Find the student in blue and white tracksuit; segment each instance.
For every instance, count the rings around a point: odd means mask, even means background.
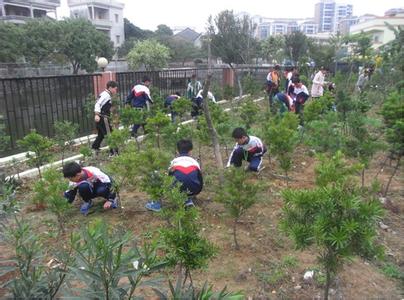
[[[192,141],[190,140],[184,139],[177,142],[178,156],[172,160],[169,169],[169,175],[174,176],[177,183],[181,184],[180,190],[187,193],[188,197],[187,201],[185,203],[186,207],[194,206],[192,198],[201,192],[203,185],[203,179],[200,166],[196,160],[190,156],[193,148]],[[146,204],[146,208],[153,211],[160,211],[161,207],[161,203],[158,201],[151,201]]]
[[[76,195],[78,192],[84,202],[81,206],[80,210],[82,214],[87,215],[92,205],[92,199],[99,197],[105,198],[104,209],[117,208],[118,206],[118,199],[115,192],[111,191],[112,187],[112,181],[110,177],[99,169],[95,167],[87,166],[89,167],[82,167],[76,162],[67,163],[63,168],[63,173],[64,177],[69,179],[69,190],[64,193],[64,197],[71,203],[75,200]]]
[[[169,111],[171,115],[171,119],[173,123],[175,123],[177,114],[173,109],[172,106],[173,103],[180,98],[181,98],[181,94],[178,92],[175,93],[166,97],[164,104],[164,107],[169,110]]]
[[[237,142],[230,156],[227,166],[228,167],[232,165],[236,167],[241,167],[243,159],[249,162],[248,170],[257,172],[262,169],[262,156],[267,150],[265,146],[262,142],[258,137],[248,135],[244,128],[239,127],[233,130],[232,136]]]
[[[150,110],[150,104],[154,104],[153,103],[150,92],[149,87],[151,83],[151,79],[147,76],[144,76],[141,84],[138,84],[133,87],[130,94],[126,97],[126,103],[131,105],[134,108],[140,110],[146,110],[144,109]],[[136,136],[137,132],[140,127],[144,127],[145,123],[141,124],[134,124],[132,128],[132,136]]]
[[[204,100],[202,96],[203,90],[200,90],[196,96],[192,100],[192,107],[191,116],[194,118],[198,117],[197,116],[202,114],[202,112],[203,106],[202,108],[203,100]],[[207,96],[212,102],[216,103],[216,100],[213,94],[209,91],[208,92]]]
[[[293,90],[292,97],[294,100],[295,113],[299,115],[300,121],[300,125],[303,126],[303,111],[305,102],[307,101],[310,95],[309,94],[307,87],[302,83],[298,77],[292,79],[293,86]]]

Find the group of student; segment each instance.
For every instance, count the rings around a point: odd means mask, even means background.
[[[63,175],[70,181],[69,188],[64,195],[68,202],[72,203],[78,193],[84,202],[79,209],[83,215],[87,215],[93,205],[93,199],[99,197],[104,199],[104,209],[113,209],[119,207],[119,200],[112,187],[113,179],[98,168],[89,166],[84,168],[74,161],[63,166]],[[203,178],[199,163],[191,156],[193,147],[191,140],[183,139],[177,142],[177,157],[172,160],[168,170],[168,174],[174,176],[176,182],[180,183],[180,190],[187,193],[188,198],[184,205],[190,207],[194,206],[193,197],[200,193],[203,187]],[[244,128],[235,128],[232,134],[236,144],[230,156],[227,166],[241,167],[243,159],[249,163],[247,170],[255,172],[259,172],[262,168],[262,157],[267,150],[265,146],[259,138],[254,136],[249,136]],[[98,151],[103,138],[113,130],[110,121],[112,105],[112,96],[117,93],[118,86],[115,81],[109,81],[106,85],[106,89],[100,95],[95,104],[94,111],[94,117],[98,134],[92,146],[93,150]],[[151,82],[148,77],[144,77],[141,83],[134,86],[126,102],[135,109],[148,109],[153,102],[150,93],[149,86]],[[199,110],[202,102],[202,85],[193,76],[187,87],[187,95]],[[145,206],[149,211],[161,211],[161,204],[160,200],[148,201]],[[176,94],[166,97],[169,107],[181,95]],[[136,134],[138,129],[145,124],[133,124],[132,133]],[[112,155],[118,154],[117,149],[110,149]],[[216,101],[212,94],[208,92],[208,96],[212,101]]]
[[[69,190],[63,194],[69,203],[73,203],[78,193],[84,203],[80,206],[80,211],[84,216],[88,215],[93,204],[93,200],[98,197],[104,199],[104,209],[114,209],[119,207],[119,201],[117,195],[113,190],[112,184],[113,180],[110,176],[99,169],[91,166],[85,167],[80,166],[77,162],[71,162],[63,166],[63,176],[69,180]],[[188,197],[184,204],[186,208],[194,206],[194,197],[202,191],[203,185],[203,178],[201,168],[197,160],[192,157],[193,144],[191,140],[186,139],[182,139],[177,142],[177,156],[172,160],[168,169],[168,174],[175,178],[174,182],[180,184],[180,190],[186,193]],[[233,130],[232,135],[236,142],[236,144],[230,156],[226,167],[241,167],[243,160],[248,161],[247,171],[258,172],[262,170],[262,166],[263,156],[267,150],[260,138],[254,136],[248,135],[244,128],[238,127]],[[146,209],[157,212],[161,210],[162,204],[160,200],[153,200],[146,203]]]
[[[304,105],[310,96],[308,89],[301,81],[296,68],[290,68],[285,70],[283,74],[285,81],[285,85],[282,92],[280,87],[281,79],[281,69],[279,65],[276,65],[273,70],[269,72],[266,79],[267,87],[267,91],[269,98],[269,104],[271,108],[271,112],[275,110],[275,103],[279,104],[279,109],[280,113],[284,113],[286,111],[294,112],[300,116],[300,121],[302,126],[301,114],[303,111]],[[327,73],[327,68],[321,67],[319,71],[312,77],[311,98],[315,99],[324,95],[324,87],[330,84],[324,80]]]

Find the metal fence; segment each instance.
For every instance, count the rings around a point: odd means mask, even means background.
[[[1,156],[18,151],[16,142],[30,132],[31,129],[35,129],[39,133],[51,137],[54,135],[54,122],[67,120],[79,124],[79,133],[82,135],[91,133],[94,127],[92,120],[85,111],[85,103],[90,94],[94,94],[94,89],[97,81],[94,78],[96,74],[91,75],[54,76],[48,77],[16,78],[0,79],[0,115],[3,116],[7,135],[10,136],[11,149],[5,153],[0,153]]]
[[[80,136],[92,133],[94,129],[94,124],[91,116],[86,111],[86,101],[90,95],[94,95],[94,91],[99,90],[95,77],[101,74],[57,76],[39,77],[9,78],[0,79],[0,116],[3,116],[6,131],[6,135],[10,136],[11,142],[11,148],[5,152],[0,152],[0,157],[18,152],[17,141],[34,129],[41,134],[50,137],[54,136],[54,122],[59,121],[70,121],[79,125],[79,132]],[[188,81],[194,73],[200,81],[206,77],[208,70],[204,69],[183,68],[183,69],[164,70],[151,72],[116,72],[116,81],[118,82],[121,101],[124,101],[132,86],[141,81],[143,76],[147,75],[151,78],[153,88],[158,89],[162,97],[177,92],[185,94]],[[260,82],[264,82],[269,68],[264,67],[248,66],[237,69],[240,78],[248,74]],[[223,82],[223,68],[213,68],[212,73],[212,84],[222,88]]]

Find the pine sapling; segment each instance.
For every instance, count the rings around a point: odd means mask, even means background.
[[[77,137],[78,129],[79,126],[68,121],[64,121],[62,122],[58,122],[54,123],[55,135],[54,139],[59,148],[61,152],[62,158],[62,165],[64,165],[64,159],[66,151],[67,151],[73,147],[74,143],[74,138]]]
[[[239,250],[239,244],[237,238],[237,224],[240,219],[249,208],[256,203],[256,196],[260,188],[260,185],[249,178],[249,173],[245,172],[242,168],[231,167],[225,170],[225,182],[223,187],[218,193],[217,202],[223,203],[228,212],[233,219],[233,237],[236,249]]]
[[[254,103],[252,99],[247,99],[241,106],[239,110],[241,121],[247,130],[250,129],[253,124],[257,122],[257,115],[259,114],[260,110],[259,106],[255,103]]]
[[[31,132],[22,139],[17,142],[19,146],[28,151],[26,157],[27,155],[29,165],[36,167],[38,170],[39,176],[42,177],[40,167],[44,164],[50,161],[52,156],[50,151],[53,145],[53,143],[50,139],[39,134],[35,130],[31,130]],[[30,152],[34,152],[33,156]]]
[[[161,150],[161,136],[163,131],[166,127],[171,125],[171,121],[170,118],[161,111],[159,111],[153,116],[155,117],[151,117],[147,118],[146,123],[146,129],[148,133],[151,137],[155,137],[156,141],[157,148]]]

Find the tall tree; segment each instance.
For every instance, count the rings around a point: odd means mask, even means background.
[[[23,54],[24,47],[23,38],[23,32],[22,28],[14,24],[4,22],[0,22],[0,38],[1,42],[0,53],[0,62],[5,63],[12,63],[17,61]]]
[[[165,67],[170,56],[168,48],[155,40],[147,40],[136,42],[134,47],[129,53],[127,57],[128,62],[131,68],[136,69],[144,65],[145,69],[149,71],[158,69],[159,68]]]
[[[171,51],[171,56],[173,61],[177,61],[182,63],[184,65],[187,60],[190,60],[202,57],[202,54],[200,49],[196,47],[192,43],[181,38],[175,37],[176,36],[172,37],[168,40],[168,45]]]
[[[32,65],[37,66],[46,59],[51,57],[54,53],[56,49],[58,44],[62,39],[60,32],[60,28],[59,23],[53,20],[45,19],[40,19],[38,20],[32,20],[26,23],[22,27],[24,31],[24,55],[27,61],[29,61]]]
[[[150,38],[153,36],[153,32],[149,30],[144,30],[138,27],[133,24],[126,18],[124,18],[124,29],[125,39],[128,39],[133,38],[137,40],[142,40]]]
[[[270,62],[272,62],[281,63],[285,55],[284,54],[285,41],[284,36],[280,35],[275,35],[277,36],[271,36],[265,40],[264,39],[261,43],[261,56],[266,59]]]
[[[172,29],[168,26],[164,24],[161,24],[157,26],[157,30],[155,31],[155,35],[158,36],[172,36],[173,34],[173,33]]]
[[[370,54],[371,51],[372,41],[370,36],[363,32],[361,32],[361,33],[350,36],[347,37],[347,40],[351,45],[353,49],[354,54],[364,57]]]
[[[303,33],[299,31],[295,31],[285,36],[285,53],[293,62],[297,64],[301,58],[305,55],[308,49],[308,40],[307,36]]]
[[[219,13],[219,14],[215,19],[215,27],[212,23],[212,19],[208,20],[210,24],[209,28],[211,39],[212,54],[220,58],[231,67],[235,74],[236,79],[238,83],[240,97],[242,94],[242,86],[238,75],[234,67],[234,64],[238,64],[247,63],[249,59],[251,49],[249,46],[254,44],[253,38],[251,33],[252,29],[252,23],[248,17],[241,19],[236,18],[233,11],[226,10]]]
[[[73,69],[73,74],[77,74],[80,69],[84,69],[89,72],[96,70],[97,66],[95,58],[98,56],[102,56],[108,59],[112,58],[114,52],[112,43],[107,35],[97,30],[89,21],[82,19],[66,19],[60,22],[63,39],[59,42],[58,49],[60,53],[65,55],[68,60],[72,65]]]

